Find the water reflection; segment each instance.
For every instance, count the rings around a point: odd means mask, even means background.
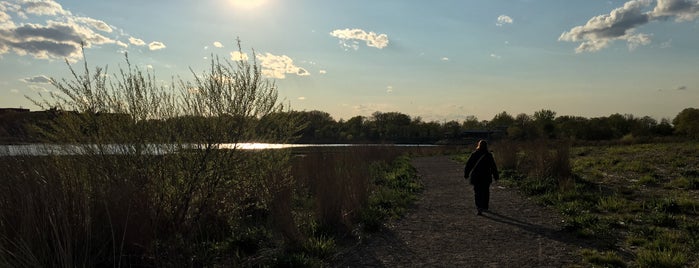
[[[175,153],[184,150],[198,150],[205,149],[207,145],[199,144],[150,144],[140,145],[118,144],[95,145],[85,144],[24,144],[22,145],[0,145],[0,156],[37,156],[60,155],[78,155],[102,153],[116,155],[139,154],[161,155]],[[286,144],[264,143],[227,143],[225,144],[220,144],[214,149],[223,149],[231,150],[235,149],[246,150],[260,150],[311,147],[348,147],[359,146],[363,147],[374,146],[385,146],[412,147],[423,146],[427,147],[436,145],[401,144],[397,145],[385,144]]]

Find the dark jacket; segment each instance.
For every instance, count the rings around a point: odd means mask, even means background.
[[[492,183],[492,179],[499,180],[499,174],[492,154],[484,150],[475,150],[470,156],[465,166],[464,171],[464,177],[470,180],[471,185],[479,185],[488,184]]]

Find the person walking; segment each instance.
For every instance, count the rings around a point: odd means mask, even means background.
[[[468,179],[474,190],[475,202],[477,209],[477,215],[482,215],[482,212],[487,211],[489,207],[490,186],[493,180],[499,180],[499,175],[493,155],[488,150],[488,145],[486,140],[479,140],[476,150],[471,153],[464,168],[464,177]]]

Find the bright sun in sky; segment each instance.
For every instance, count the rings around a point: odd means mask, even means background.
[[[257,8],[263,5],[267,2],[269,2],[266,0],[230,0],[230,1],[234,7],[238,8],[247,9],[252,9]]]

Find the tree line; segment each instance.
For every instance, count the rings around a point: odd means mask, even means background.
[[[305,122],[305,126],[299,133],[298,141],[308,143],[317,142],[321,143],[334,142],[360,143],[369,142],[408,143],[457,143],[482,134],[503,138],[518,140],[549,139],[568,139],[590,141],[612,140],[625,138],[648,138],[673,136],[698,137],[699,127],[699,108],[685,108],[673,120],[667,119],[657,120],[649,116],[638,117],[630,114],[614,114],[603,117],[587,118],[579,116],[556,116],[556,112],[544,109],[537,111],[530,115],[524,113],[512,115],[504,111],[495,115],[491,120],[480,120],[473,115],[460,122],[454,120],[441,122],[435,121],[425,121],[418,117],[413,117],[397,112],[376,112],[369,116],[356,116],[349,119],[336,121],[328,113],[320,111],[299,111],[287,112],[285,116],[299,117],[301,122]]]
[[[587,141],[615,140],[625,138],[646,138],[676,136],[695,138],[699,138],[699,108],[685,108],[673,119],[663,119],[659,121],[649,116],[638,117],[630,114],[613,114],[608,116],[589,118],[569,115],[557,116],[555,111],[543,109],[530,114],[523,113],[512,115],[506,111],[496,114],[491,120],[480,120],[474,116],[468,116],[464,121],[426,121],[419,117],[414,117],[398,112],[376,112],[369,116],[355,116],[349,119],[335,120],[329,113],[317,110],[307,111],[284,111],[268,114],[263,117],[248,119],[257,121],[256,127],[260,137],[267,137],[262,142],[275,142],[268,133],[274,133],[278,126],[290,120],[296,120],[303,123],[296,133],[295,141],[299,143],[411,143],[424,144],[447,143],[459,143],[481,134],[493,137],[517,140],[550,139],[567,139]],[[48,126],[49,122],[61,115],[60,111],[49,110],[39,112],[11,113],[0,114],[0,142],[34,142],[40,140],[29,126]],[[241,121],[233,118],[182,117],[168,120],[149,120],[144,123],[154,125],[153,130],[164,129],[177,132],[186,130],[177,126],[187,122],[218,120],[230,121],[231,125]],[[186,133],[178,133],[182,137],[191,137]],[[104,115],[116,119],[119,115]],[[164,124],[172,127],[163,128]]]

